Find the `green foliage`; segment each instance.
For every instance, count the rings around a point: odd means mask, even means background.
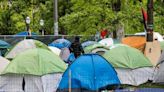
[[[141,7],[144,7],[146,11],[147,4],[147,0],[142,0],[142,3],[136,0],[120,0],[121,1],[121,7],[120,11],[114,11],[112,7],[113,3],[115,3],[119,0],[58,0],[59,8],[58,6],[59,12],[59,30],[60,34],[79,35],[94,35],[95,33],[104,29],[106,29],[109,31],[117,31],[120,27],[124,28],[126,34],[132,34],[138,32],[144,31],[143,20],[142,18]],[[41,27],[38,20],[43,19],[45,23],[44,28],[45,29],[47,34],[53,34],[54,23],[53,12],[53,0],[11,0],[12,4],[10,5],[8,1],[9,0],[1,0],[0,3],[0,30],[1,30],[0,34],[14,34],[21,31],[25,31],[26,28],[25,19],[28,15],[31,19],[31,22],[30,27],[31,31],[39,33],[39,30]],[[164,16],[164,4],[163,0],[155,0],[154,3],[154,30],[164,34]]]

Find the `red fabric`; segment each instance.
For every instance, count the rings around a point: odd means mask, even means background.
[[[145,21],[147,21],[148,17],[147,13],[142,7],[141,10],[142,8],[142,12],[144,20]]]
[[[107,34],[107,30],[102,30],[101,33],[101,37],[104,38]]]

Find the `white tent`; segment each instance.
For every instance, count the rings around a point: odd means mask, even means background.
[[[57,89],[59,84],[62,77],[62,73],[56,73],[54,74],[49,74],[41,76],[29,75],[25,75],[25,92],[56,92]]]
[[[153,82],[157,83],[161,83],[164,84],[164,52],[163,52],[159,60],[159,62],[156,67],[155,70],[155,72],[153,77],[153,79],[154,77]]]
[[[54,53],[59,56],[61,52],[61,50],[57,48],[52,46],[48,46],[49,49]]]
[[[159,41],[164,41],[163,36],[162,38],[162,34],[161,36],[158,32],[153,32],[154,38],[155,39],[157,39]],[[146,35],[146,33],[145,32],[141,32],[139,33],[135,33],[135,35]]]
[[[106,46],[110,46],[114,44],[113,39],[111,38],[104,38],[106,39],[102,39],[102,40],[98,42],[101,44]]]
[[[121,84],[125,84],[138,86],[139,85],[147,82],[148,80],[152,80],[153,68],[151,67],[143,67],[145,68],[141,68],[133,69],[134,70],[130,69],[116,68],[117,73],[120,80]]]
[[[23,92],[22,88],[23,76],[22,75],[14,74],[7,74],[5,75],[1,75],[0,78],[0,92]]]
[[[60,57],[62,60],[67,61],[70,55],[70,50],[67,48],[62,48],[61,50]]]
[[[1,74],[10,62],[11,61],[9,61],[6,59],[0,56],[0,74]]]

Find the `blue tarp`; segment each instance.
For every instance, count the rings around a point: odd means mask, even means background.
[[[120,84],[120,82],[117,76],[117,74],[112,65],[101,56],[97,54],[85,54],[76,59],[68,68],[63,75],[62,79],[59,85],[58,90],[64,90],[69,88],[69,78],[71,77],[71,88],[74,89],[81,89],[94,90],[98,90],[100,88],[111,85],[116,85]],[[71,75],[70,77],[69,75],[71,71]]]
[[[69,48],[71,44],[72,43],[68,40],[64,39],[58,39],[49,44],[49,46],[57,47],[57,48],[61,49],[62,48],[66,48],[64,47]]]
[[[90,45],[96,44],[98,42],[92,41],[87,41],[82,43],[82,47],[84,48]]]
[[[19,33],[15,34],[18,36],[27,36],[28,34],[28,32],[27,31],[24,31]],[[38,35],[36,33],[32,32],[31,35]]]

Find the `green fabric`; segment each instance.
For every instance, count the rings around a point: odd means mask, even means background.
[[[93,52],[91,51],[97,48],[103,48],[109,50],[109,48],[99,43],[95,44],[85,47],[84,50],[85,53],[88,53]]]
[[[161,49],[164,50],[164,41],[161,41],[160,44]]]
[[[46,44],[43,43],[39,41],[35,40],[34,41],[36,45],[36,48],[40,48],[49,50],[50,51],[51,51]]]
[[[115,48],[114,48],[106,52],[103,56],[106,60],[107,59],[114,67],[119,68],[128,68],[133,69],[143,67],[147,67],[152,66],[152,65],[148,58],[147,58],[138,50],[134,48],[127,46],[120,46]]]
[[[16,58],[11,61],[11,62],[5,70],[3,74],[9,73],[24,74],[41,75],[43,75],[51,73],[64,72],[66,68],[66,64],[59,58],[61,57],[59,57],[52,52],[49,51],[44,49],[32,49],[28,50],[16,56]]]

